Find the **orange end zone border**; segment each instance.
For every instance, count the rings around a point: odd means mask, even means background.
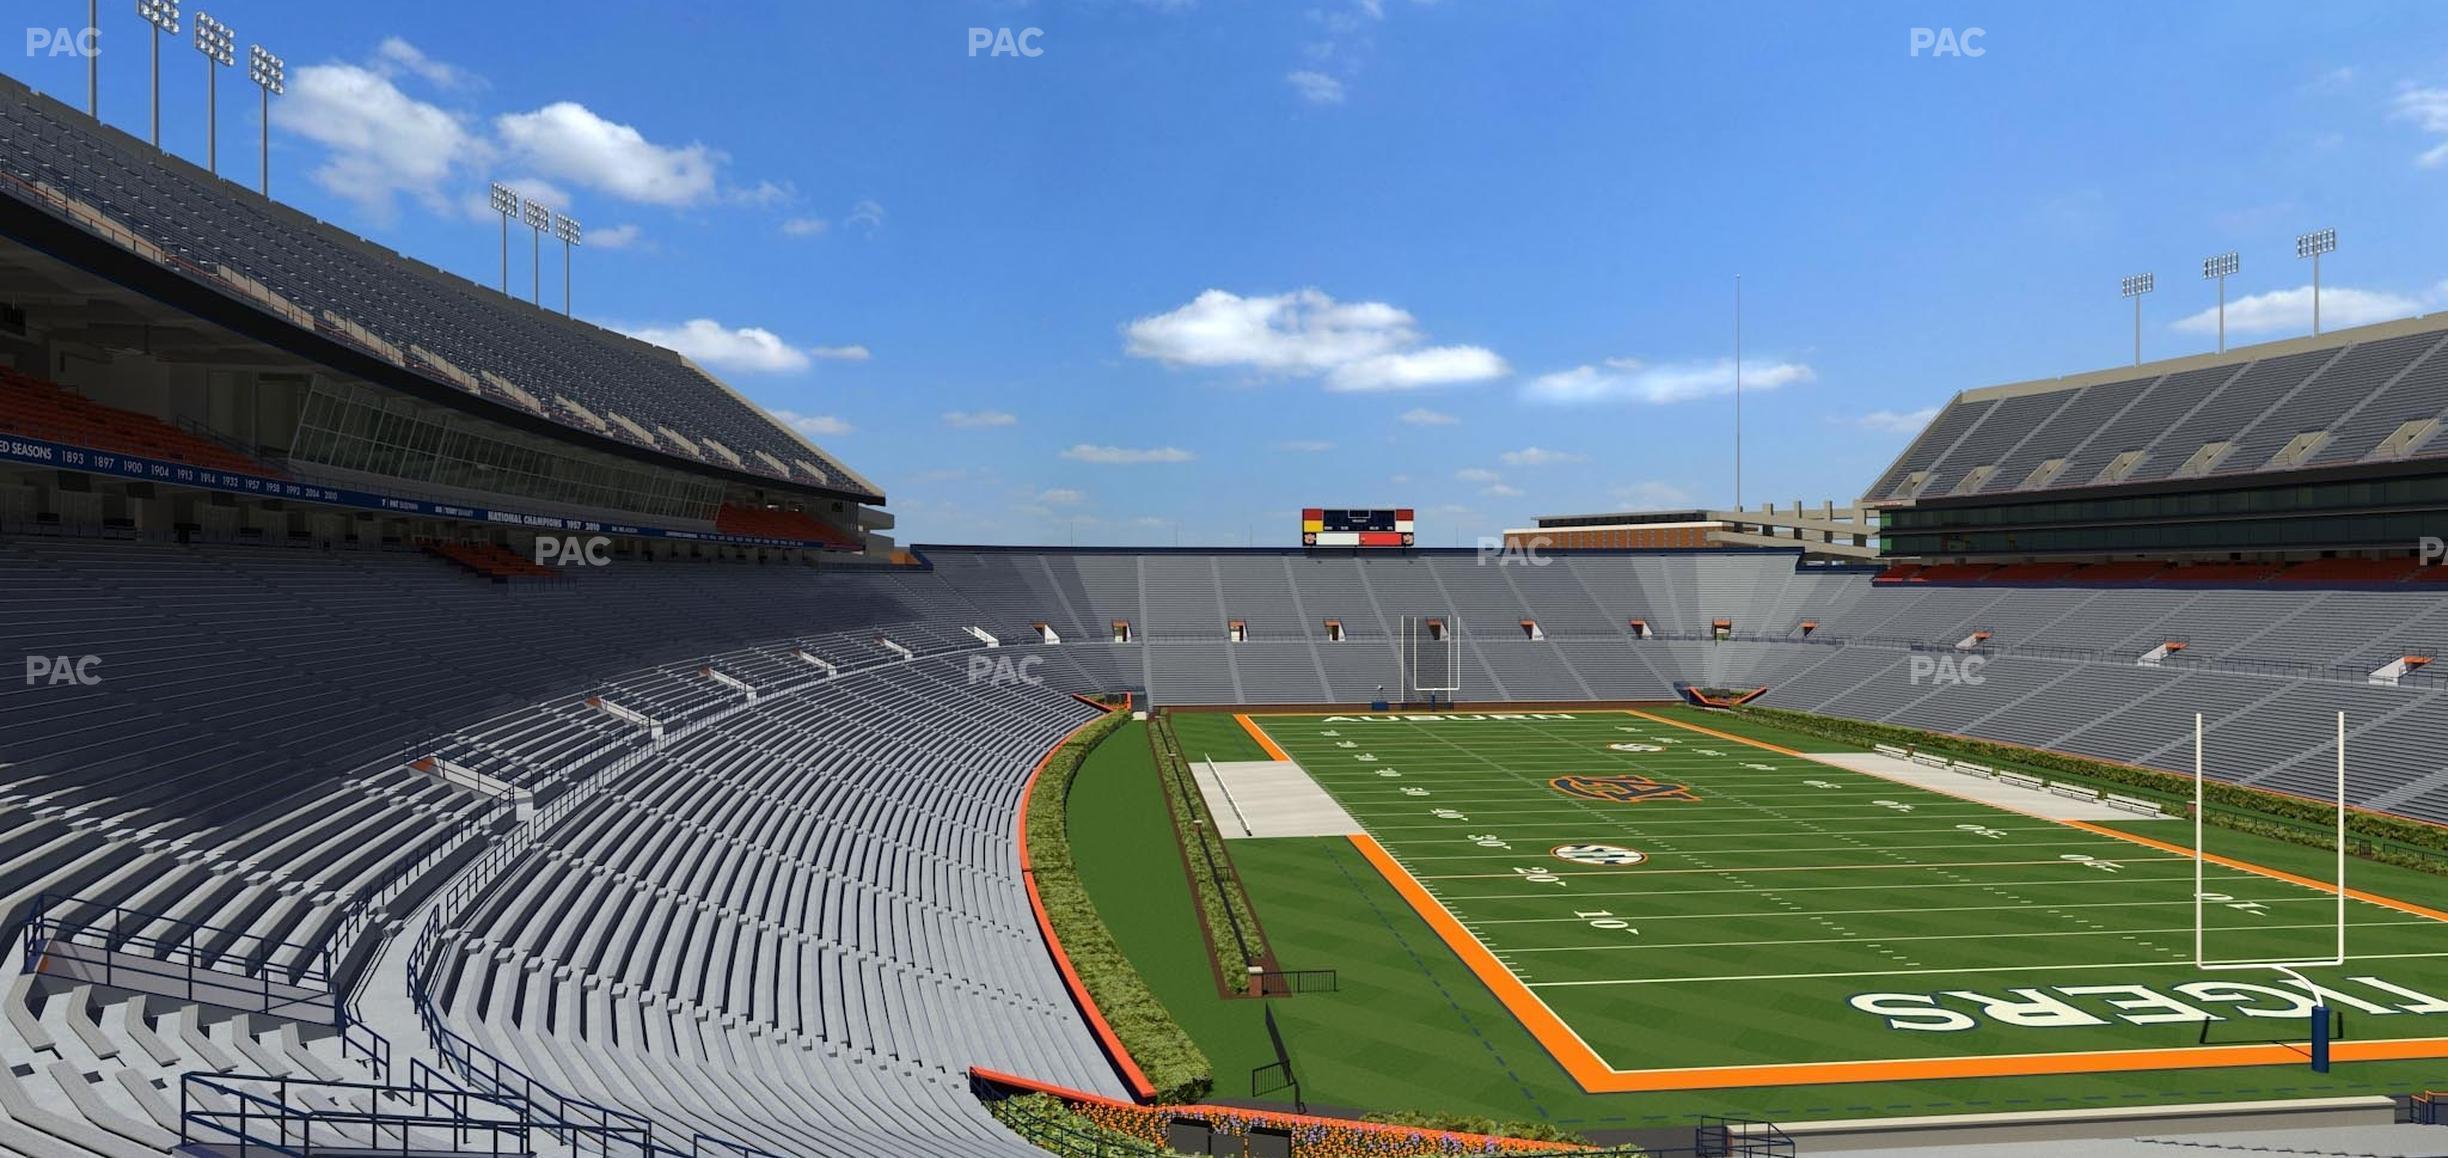
[[[2035,1076],[2293,1064],[2301,1064],[2307,1055],[2301,1047],[2275,1043],[1967,1057],[1737,1065],[1629,1070],[1614,1069],[1503,964],[1370,835],[1356,833],[1348,838],[1365,858],[1586,1093],[1644,1092],[1982,1077]],[[2335,1042],[2332,1057],[2339,1062],[2448,1058],[2448,1037]],[[1631,709],[1616,712],[1801,759],[1815,759],[1807,753]],[[2211,862],[2322,891],[2336,892],[2335,885],[2213,854]],[[2060,821],[2069,827],[2162,850],[2190,854],[2190,849],[2079,821]],[[2448,913],[2349,888],[2347,896],[2446,923]],[[1270,752],[1287,759],[1249,716],[1241,715],[1242,726]]]

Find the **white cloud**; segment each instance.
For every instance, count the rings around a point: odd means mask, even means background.
[[[326,147],[329,155],[311,175],[318,185],[378,216],[389,215],[396,194],[411,195],[441,213],[451,204],[442,190],[464,170],[482,166],[489,156],[489,146],[453,113],[406,95],[383,74],[352,64],[325,64],[299,69],[285,98],[273,104],[273,123]]]
[[[843,420],[831,415],[807,415],[788,410],[775,410],[771,413],[778,420],[802,434],[813,437],[845,435],[851,433],[854,428]]]
[[[1520,497],[1524,492],[1508,484],[1496,483],[1486,487],[1481,491],[1485,495],[1493,497],[1507,498]]]
[[[993,410],[955,411],[946,412],[941,416],[944,423],[955,428],[974,429],[1008,427],[1018,424],[1018,417],[1008,412]]]
[[[2421,87],[2409,85],[2400,89],[2393,102],[2395,118],[2413,121],[2421,132],[2448,137],[2448,87]],[[2448,142],[2443,142],[2421,153],[2416,159],[2417,166],[2432,169],[2448,162]]]
[[[2230,334],[2311,329],[2313,289],[2308,285],[2234,299],[2226,305],[2225,324]],[[2323,328],[2341,328],[2411,316],[2421,311],[2421,301],[2397,294],[2327,285],[2320,290],[2320,309]],[[2218,310],[2213,306],[2172,323],[2171,329],[2189,334],[2214,334],[2218,328]]]
[[[1474,346],[1447,346],[1409,352],[1377,355],[1338,368],[1327,378],[1328,389],[1347,392],[1398,391],[1498,378],[1509,372],[1509,366],[1491,350]]]
[[[583,244],[606,249],[621,249],[631,247],[639,241],[641,236],[640,227],[634,224],[622,224],[606,228],[585,232],[582,236]]]
[[[1483,468],[1465,468],[1456,471],[1454,477],[1460,481],[1472,483],[1495,483],[1501,481],[1501,476],[1494,471]]]
[[[720,155],[702,143],[670,148],[650,142],[634,127],[607,120],[575,101],[558,101],[530,113],[503,114],[494,123],[506,152],[546,177],[558,178],[630,201],[667,206],[688,206],[704,200],[714,192]]]
[[[1048,506],[1074,506],[1084,501],[1085,495],[1079,490],[1067,488],[1055,488],[1042,491],[1035,497],[1038,503]]]
[[[1653,404],[1669,404],[1731,393],[1735,383],[1734,362],[1728,358],[1651,366],[1636,359],[1618,358],[1539,376],[1524,388],[1524,396],[1534,401],[1565,404],[1629,401]],[[1802,363],[1774,361],[1758,363],[1745,362],[1742,381],[1745,390],[1766,391],[1814,380],[1814,371]]]
[[[1192,461],[1196,456],[1190,452],[1174,447],[1149,448],[1143,449],[1087,444],[1083,443],[1067,448],[1059,456],[1068,460],[1100,464],[1123,465],[1158,463],[1178,463]]]
[[[1843,424],[1869,430],[1886,433],[1915,433],[1926,427],[1935,417],[1939,409],[1935,405],[1908,412],[1883,409],[1838,419]]]
[[[1317,71],[1304,69],[1288,73],[1284,79],[1301,98],[1313,104],[1339,104],[1345,99],[1345,88],[1343,82],[1333,76]]]
[[[815,358],[827,360],[844,361],[866,361],[871,359],[872,352],[864,345],[852,344],[839,346],[819,346],[807,348],[806,353]]]
[[[645,326],[623,330],[633,337],[677,351],[695,361],[720,369],[753,373],[781,373],[805,370],[810,364],[810,354],[788,344],[771,331],[756,327],[728,328],[711,319],[698,318],[675,327]]]
[[[812,237],[821,235],[829,229],[829,223],[822,218],[804,217],[794,217],[781,222],[780,230],[786,236],[798,238]]]
[[[1424,408],[1414,408],[1399,416],[1399,421],[1415,425],[1456,425],[1460,420],[1453,415]]]
[[[1504,452],[1499,455],[1500,460],[1509,465],[1520,466],[1538,466],[1586,461],[1586,456],[1575,453],[1550,450],[1533,446],[1522,450]]]
[[[857,202],[843,219],[845,225],[858,228],[865,232],[872,233],[881,228],[885,219],[885,208],[878,202],[871,199],[864,199]]]
[[[1136,319],[1125,327],[1127,353],[1176,365],[1247,368],[1266,373],[1323,378],[1329,390],[1341,391],[1390,391],[1488,379],[1509,372],[1502,359],[1489,350],[1473,346],[1419,347],[1422,337],[1409,313],[1383,302],[1340,302],[1315,288],[1277,295],[1246,297],[1218,289],[1205,290],[1191,302],[1170,312]]]
[[[722,198],[729,203],[754,207],[770,207],[787,203],[796,197],[795,187],[787,182],[779,183],[769,180],[760,180],[754,186],[726,189]],[[716,153],[718,161],[721,155]]]
[[[460,68],[434,59],[403,38],[392,36],[382,41],[376,52],[376,66],[389,76],[405,71],[439,88],[454,89],[473,87],[480,83],[477,78]]]
[[[1335,450],[1335,445],[1332,441],[1318,440],[1291,440],[1276,443],[1276,449],[1281,451],[1303,453],[1320,453]]]

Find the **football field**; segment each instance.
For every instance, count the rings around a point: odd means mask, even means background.
[[[1739,725],[1635,711],[1381,716],[1259,715],[1241,721],[1275,757],[1296,762],[1366,830],[1350,840],[1583,1090],[1594,1093],[2303,1064],[2316,1000],[2342,1020],[2338,1062],[2448,1057],[2448,912],[2348,887],[2344,967],[2221,970],[2196,967],[2196,870],[2189,822],[2118,826],[2045,817],[2063,806],[2039,791],[1995,805],[1835,765],[1831,757],[1737,735]],[[2211,962],[2322,961],[2336,952],[2338,899],[2333,883],[2223,857],[2213,828],[2201,890],[2202,955]]]

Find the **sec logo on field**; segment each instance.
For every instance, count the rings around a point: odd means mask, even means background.
[[[1568,775],[1549,780],[1550,787],[1569,796],[1616,803],[1637,803],[1666,800],[1697,801],[1698,797],[1685,785],[1661,782],[1636,774],[1613,774],[1609,775]]]
[[[1604,844],[1568,844],[1551,849],[1551,854],[1559,859],[1578,864],[1598,866],[1620,867],[1637,865],[1646,862],[1646,854],[1638,850]]]

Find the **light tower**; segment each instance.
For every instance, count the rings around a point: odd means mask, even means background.
[[[220,69],[235,64],[234,40],[231,28],[199,10],[196,17],[193,34],[195,48],[207,58],[208,118],[208,171],[217,174],[217,77]]]
[[[180,12],[175,0],[136,0],[137,13],[157,30],[151,41],[152,84],[150,141],[158,150],[160,143],[160,112],[159,49],[161,35],[175,36],[180,31],[179,20]]]
[[[2123,278],[2121,282],[2121,294],[2134,302],[2134,363],[2138,366],[2141,362],[2141,296],[2155,291],[2155,275],[2150,272]]]
[[[2237,273],[2240,267],[2240,257],[2237,252],[2232,251],[2205,259],[2203,263],[2203,276],[2205,280],[2215,280],[2218,284],[2218,351],[2224,352],[2224,283],[2227,277]]]
[[[531,281],[532,303],[540,308],[540,238],[551,225],[554,215],[549,208],[531,198],[525,202],[522,221],[531,228]]]
[[[259,192],[268,198],[269,148],[269,101],[271,96],[285,94],[285,62],[258,44],[249,46],[249,77],[260,89],[261,166],[259,173]]]
[[[2320,257],[2335,250],[2337,246],[2336,231],[2332,228],[2299,235],[2296,241],[2296,254],[2299,259],[2308,258],[2313,262],[2313,333],[2316,337],[2320,332]]]
[[[581,243],[581,225],[579,221],[566,215],[557,215],[553,221],[553,233],[564,245],[564,307],[565,317],[573,316],[571,306],[571,251]]]
[[[506,296],[508,292],[508,253],[507,228],[510,220],[520,213],[520,197],[513,191],[500,183],[491,183],[489,189],[489,208],[500,215],[502,220],[501,241],[501,290]]]

